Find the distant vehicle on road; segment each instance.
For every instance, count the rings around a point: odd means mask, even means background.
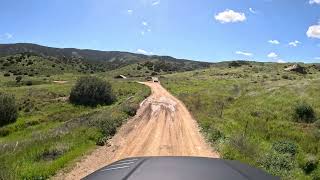
[[[158,77],[152,77],[152,81],[155,82],[159,82],[159,81]]]
[[[115,180],[250,180],[276,180],[281,179],[270,175],[259,169],[254,168],[236,161],[201,157],[141,157],[139,158],[131,158],[120,160],[100,169],[84,178],[84,180],[108,180],[106,179]]]

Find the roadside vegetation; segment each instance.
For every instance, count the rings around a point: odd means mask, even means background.
[[[39,65],[39,69],[50,64],[50,69],[53,71],[48,75],[46,70],[41,71],[33,76],[9,73],[10,75],[6,77],[7,69],[0,71],[0,160],[0,179],[46,179],[57,173],[58,170],[67,167],[98,146],[107,144],[108,139],[114,135],[118,127],[129,118],[135,114],[140,102],[148,96],[150,91],[147,87],[131,81],[119,80],[115,80],[107,74],[102,72],[86,73],[80,73],[66,67],[64,71],[52,69],[51,63],[45,62],[45,65]],[[82,102],[76,101],[83,96],[90,98],[93,97],[97,101]],[[85,87],[83,91],[78,87]],[[75,98],[70,102],[71,97]]]
[[[320,101],[319,97],[320,87],[320,73],[317,65],[301,65],[304,69],[303,73],[283,70],[292,64],[281,64],[246,62],[225,62],[208,69],[189,72],[166,75],[160,79],[163,85],[178,98],[183,101],[194,116],[208,140],[220,153],[222,158],[242,161],[256,167],[263,168],[268,172],[286,179],[320,179],[320,166],[319,162],[320,156],[320,122]]]
[[[108,105],[112,104],[115,100],[116,99],[112,91],[112,89],[111,84],[103,80],[96,77],[90,76],[85,76],[87,77],[82,77],[77,81],[75,85],[72,89],[70,95],[70,102],[79,105],[83,105],[90,106],[94,107],[98,105]]]
[[[15,100],[14,96],[10,95],[0,92],[0,127],[4,125],[12,123],[16,121],[18,115],[18,111]]]
[[[319,97],[320,87],[320,64],[295,66],[294,71],[284,71],[292,66],[292,64],[259,63],[242,61],[225,62],[212,65],[207,69],[201,69],[210,66],[206,63],[195,63],[186,61],[182,63],[169,57],[147,57],[155,60],[143,61],[136,63],[122,64],[120,60],[115,63],[116,67],[111,64],[84,60],[78,57],[45,57],[32,53],[21,53],[0,58],[0,179],[47,179],[63,168],[67,167],[98,146],[106,145],[122,123],[135,114],[140,102],[150,94],[150,89],[133,81],[144,80],[158,75],[163,86],[185,103],[199,124],[208,141],[219,151],[223,158],[238,160],[262,168],[275,175],[281,176],[285,179],[320,179],[320,101]],[[131,58],[130,54],[124,57]],[[125,75],[126,79],[119,75]]]

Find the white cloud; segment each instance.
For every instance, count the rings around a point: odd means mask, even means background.
[[[136,53],[148,55],[152,55],[153,53],[154,52],[149,52],[145,50],[141,49],[137,49],[136,52]]]
[[[141,35],[145,35],[145,31],[141,31]]]
[[[310,38],[319,38],[320,40],[320,25],[313,25],[309,27],[307,33],[306,31],[306,35]]]
[[[156,6],[160,4],[160,0],[158,1],[154,1],[152,4],[152,6]]]
[[[320,60],[320,57],[316,57],[313,59],[317,60]]]
[[[249,56],[253,56],[253,54],[248,52],[238,51],[235,52],[235,53],[240,55]]]
[[[133,10],[129,9],[128,11],[127,9],[127,13],[130,15],[133,14]]]
[[[151,32],[151,29],[147,29],[148,32]]]
[[[272,44],[279,44],[281,43],[277,40],[269,40],[268,42]]]
[[[142,23],[143,26],[148,26],[148,23],[144,21]]]
[[[320,4],[320,0],[309,0],[309,4]]]
[[[246,20],[246,17],[244,13],[236,12],[232,10],[226,9],[225,11],[218,13],[220,14],[215,15],[215,19],[221,23],[229,23],[242,22]]]
[[[299,43],[300,45],[300,42],[296,40],[295,41],[289,42],[289,44],[288,45],[293,47],[297,47],[298,45]]]
[[[254,14],[256,14],[256,12],[253,8],[249,8],[249,11]]]
[[[272,52],[268,54],[267,57],[272,58],[277,58],[278,56],[276,53]]]
[[[279,59],[278,58],[277,63],[285,63],[287,62],[281,59]]]
[[[2,35],[0,35],[1,40],[2,38],[5,39],[12,39],[13,38],[13,34],[9,33],[5,33]]]

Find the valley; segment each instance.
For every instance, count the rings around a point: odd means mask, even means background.
[[[26,52],[15,51],[6,49],[6,53],[0,55],[0,93],[14,95],[18,114],[16,121],[0,126],[0,162],[0,179],[15,179],[80,178],[107,164],[124,157],[151,155],[179,155],[217,157],[240,161],[265,170],[269,173],[289,179],[314,179],[320,176],[320,170],[318,162],[320,158],[319,129],[320,102],[319,97],[320,77],[319,64],[268,63],[245,61],[235,61],[215,63],[201,63],[193,61],[183,61],[167,57],[156,57],[132,54],[122,59],[120,64],[113,60],[120,57],[113,54],[106,60],[85,59],[80,50],[77,57],[65,53],[64,58],[50,51],[40,52],[24,47]],[[94,106],[75,105],[70,102],[70,94],[81,77],[93,77],[109,83],[116,98],[113,103]],[[161,85],[154,83],[136,83],[146,81],[152,77],[158,77]],[[131,56],[143,58],[131,61]],[[140,137],[141,132],[149,136]]]

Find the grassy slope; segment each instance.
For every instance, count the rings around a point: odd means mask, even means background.
[[[320,158],[320,130],[313,124],[308,124],[296,123],[293,119],[292,115],[294,106],[299,102],[304,101],[311,104],[319,118],[320,112],[320,101],[319,97],[320,87],[320,73],[314,69],[310,69],[311,74],[305,76],[283,71],[283,65],[272,64],[262,65],[256,64],[252,67],[244,66],[237,68],[217,67],[205,70],[167,75],[165,79],[162,79],[162,83],[167,89],[184,102],[198,121],[208,139],[217,149],[221,153],[223,158],[240,160],[255,166],[263,168],[273,174],[288,178],[305,179],[319,178],[320,174],[320,166],[308,173],[302,169],[308,167],[307,160],[313,159],[316,165]],[[298,153],[293,156],[277,153],[273,150],[272,145],[279,140],[283,140],[287,142],[293,142],[298,148]],[[284,79],[287,75],[289,79]]]
[[[115,92],[118,98],[117,102],[110,106],[104,106],[93,108],[72,105],[62,98],[67,97],[73,85],[80,74],[66,74],[54,75],[48,78],[44,76],[26,77],[39,82],[39,84],[31,86],[26,86],[14,83],[14,77],[5,77],[0,72],[0,90],[15,95],[20,108],[18,120],[14,123],[0,128],[0,179],[14,179],[18,178],[33,179],[47,178],[79,157],[89,150],[96,147],[95,143],[105,136],[110,136],[114,134],[113,129],[119,126],[123,121],[129,117],[125,107],[130,106],[135,106],[149,94],[149,89],[139,84],[126,81],[115,81],[106,77],[103,73],[96,75],[106,79],[112,83]],[[68,83],[62,84],[54,83],[53,80],[66,80]],[[7,84],[15,84],[14,86]],[[132,95],[133,97],[128,100]]]

